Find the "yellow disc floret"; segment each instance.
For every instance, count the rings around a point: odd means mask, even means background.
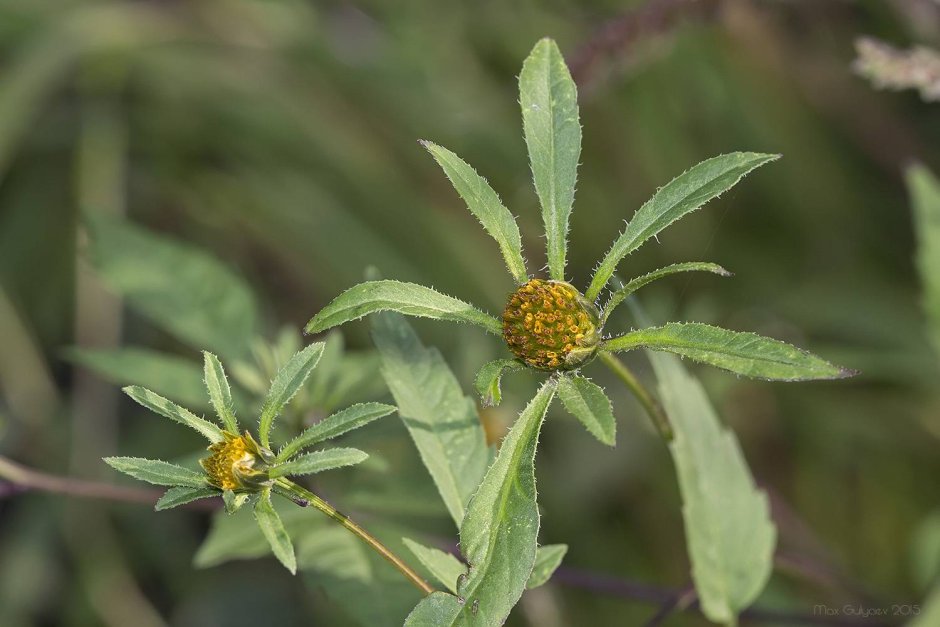
[[[268,481],[262,450],[249,433],[239,435],[223,432],[224,440],[207,447],[212,455],[199,461],[208,476],[210,484],[223,490],[241,491],[258,489]]]
[[[515,356],[531,367],[543,370],[569,370],[577,368],[593,358],[600,340],[599,318],[596,308],[588,301],[569,283],[561,281],[532,279],[517,289],[510,297],[503,313],[503,336],[509,348]]]

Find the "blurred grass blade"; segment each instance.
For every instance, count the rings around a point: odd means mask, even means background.
[[[917,244],[916,259],[923,290],[923,304],[935,350],[940,356],[940,181],[923,165],[914,165],[907,170],[906,175],[908,189],[911,200]]]
[[[522,413],[503,441],[497,459],[490,467],[469,505],[460,533],[460,546],[465,558],[471,566],[468,578],[459,587],[460,602],[455,596],[432,595],[422,600],[406,621],[406,625],[501,625],[522,594],[535,565],[539,517],[535,487],[534,460],[539,433],[549,406],[555,393],[555,382],[551,380],[544,384]]]
[[[507,359],[498,359],[487,363],[479,370],[475,378],[474,386],[481,399],[484,406],[495,406],[501,403],[501,378],[507,372],[524,369],[524,365],[515,360]]]
[[[486,231],[497,241],[507,267],[517,283],[522,284],[529,280],[522,252],[521,236],[515,219],[486,180],[481,176],[468,164],[452,152],[431,142],[421,141],[422,145],[427,149],[442,168],[460,196],[466,203],[469,209],[480,222]]]
[[[398,314],[384,314],[374,318],[372,335],[381,356],[381,372],[399,408],[399,414],[413,439],[421,457],[455,523],[459,527],[464,517],[466,504],[482,479],[491,458],[475,403],[463,393],[457,380],[437,349],[424,347],[406,320]]]
[[[711,158],[698,164],[677,177],[661,188],[638,210],[625,229],[615,241],[599,265],[585,295],[590,300],[596,299],[622,260],[648,240],[679,219],[696,210],[732,187],[751,171],[769,162],[777,159],[780,155],[744,152],[737,152]]]
[[[147,389],[139,386],[129,386],[122,389],[124,392],[138,403],[156,413],[195,430],[214,443],[223,441],[222,432],[218,426],[195,415],[190,411]]]
[[[207,481],[205,475],[189,469],[161,460],[131,457],[108,457],[103,460],[113,468],[142,481],[157,485],[168,486],[183,486],[197,488],[207,488]]]
[[[568,545],[564,544],[543,545],[537,549],[535,564],[532,573],[527,581],[526,588],[531,589],[544,585],[551,577],[560,565],[568,549]]]
[[[253,294],[248,286],[235,274],[217,260],[198,249],[146,231],[123,221],[86,215],[91,235],[91,256],[93,264],[108,285],[125,297],[130,306],[184,342],[196,348],[211,350],[220,355],[237,357],[246,353],[252,338],[256,335],[258,315]]]
[[[292,574],[296,574],[296,558],[291,540],[279,516],[271,504],[271,489],[266,489],[260,496],[254,508],[254,516],[258,525],[269,544],[275,556]]]
[[[165,494],[158,500],[155,506],[155,511],[161,511],[177,507],[200,499],[219,496],[219,491],[211,487],[199,487],[177,486],[169,488]]]
[[[390,280],[363,282],[345,291],[312,318],[305,329],[307,333],[318,333],[349,321],[361,318],[367,314],[384,311],[393,311],[404,314],[435,319],[476,324],[499,336],[502,331],[499,321],[468,304],[424,286]]]
[[[629,296],[647,284],[668,276],[679,273],[694,271],[710,272],[725,277],[733,276],[729,272],[718,264],[706,262],[687,262],[669,265],[633,279],[613,293],[603,309],[602,324],[607,321],[613,310]]]
[[[604,444],[614,446],[616,442],[616,424],[612,411],[611,402],[602,388],[584,377],[578,376],[561,376],[558,381],[558,395],[567,411],[577,418],[591,434]]]
[[[205,382],[212,405],[222,423],[229,432],[235,434],[240,432],[234,410],[234,405],[229,384],[222,365],[217,357],[208,351],[204,351],[204,372]]]
[[[358,464],[362,462],[368,458],[368,454],[360,450],[352,448],[337,448],[318,451],[301,455],[285,463],[276,466],[271,469],[270,474],[273,477],[304,475],[312,474],[336,468]]]
[[[752,333],[737,332],[700,323],[668,323],[664,326],[640,329],[604,342],[601,349],[613,352],[644,348],[660,351],[666,351],[752,378],[783,381],[797,381],[846,378],[855,375],[854,371],[834,365],[810,353],[786,343]]]
[[[294,354],[282,368],[277,372],[263,403],[259,424],[259,435],[263,446],[270,448],[270,432],[274,420],[303,385],[317,364],[325,347],[321,341],[309,345],[302,350]]]
[[[403,538],[404,544],[431,573],[434,577],[452,593],[457,595],[457,586],[458,578],[467,573],[467,566],[453,555],[437,549],[424,546],[408,538]]]
[[[556,280],[565,280],[566,250],[569,218],[573,204],[581,146],[581,130],[577,100],[577,90],[556,42],[546,38],[537,43],[524,63],[519,79],[520,95],[524,131],[534,182],[541,206],[547,244],[547,257],[550,276]]]
[[[338,436],[351,430],[357,429],[377,419],[397,411],[395,406],[374,402],[368,402],[351,406],[328,417],[307,429],[283,447],[278,454],[278,459],[286,459],[306,447]]]

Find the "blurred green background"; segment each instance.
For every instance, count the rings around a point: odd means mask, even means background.
[[[736,149],[783,153],[783,157],[630,257],[623,270],[632,276],[679,260],[714,260],[737,274],[732,280],[694,275],[656,285],[643,294],[658,317],[709,322],[786,339],[863,373],[850,381],[786,385],[741,380],[715,370],[699,370],[719,411],[738,435],[757,481],[771,494],[780,537],[776,572],[759,607],[811,613],[813,605],[879,607],[921,602],[940,564],[940,368],[927,340],[903,168],[915,160],[940,171],[940,105],[923,102],[915,93],[878,92],[851,71],[854,38],[870,34],[899,46],[940,46],[940,5],[934,0],[408,2],[0,0],[0,454],[46,472],[121,483],[98,459],[103,455],[192,455],[197,444],[120,397],[117,385],[156,369],[166,389],[199,408],[200,391],[188,392],[200,347],[264,371],[281,327],[296,328],[373,264],[387,277],[421,282],[498,313],[511,286],[499,254],[416,139],[426,138],[453,149],[485,175],[519,219],[531,271],[543,264],[540,220],[522,137],[515,76],[534,41],[547,34],[558,41],[579,84],[584,142],[569,256],[573,282],[582,284],[619,229],[656,188],[701,159]],[[269,558],[196,569],[192,560],[211,523],[207,512],[183,510],[154,514],[148,506],[0,491],[0,625],[341,625],[363,623],[318,573],[292,578]],[[510,621],[517,625],[635,625],[655,614],[655,606],[610,593],[611,578],[679,589],[689,584],[679,499],[669,455],[627,393],[597,369],[612,395],[620,433],[616,450],[602,447],[561,411],[549,417],[537,461],[543,542],[570,544],[563,571],[552,583],[525,596]],[[455,535],[402,425],[392,417],[356,436],[380,461],[368,469],[325,476],[317,486],[364,523],[452,543]],[[439,346],[468,392],[475,369],[502,350],[495,339],[423,321],[414,324],[427,344]],[[356,379],[340,398],[382,398],[365,322],[344,328]],[[508,382],[503,407],[482,414],[492,438],[499,438],[536,383],[526,374]],[[353,589],[357,604],[381,608],[390,625],[404,617],[383,606],[381,587]],[[693,613],[668,618],[666,625],[704,625]],[[642,355],[630,362],[646,374]]]

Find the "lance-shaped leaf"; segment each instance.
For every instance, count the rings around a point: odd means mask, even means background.
[[[217,497],[219,494],[219,490],[211,487],[201,487],[177,486],[169,488],[163,496],[159,499],[155,505],[155,510],[160,511],[177,507],[204,498]]]
[[[550,275],[554,280],[565,280],[566,250],[569,218],[573,204],[581,146],[581,130],[577,100],[577,89],[556,43],[550,39],[543,39],[537,43],[524,63],[519,79],[523,126],[535,186],[541,205],[547,243],[547,256]]]
[[[204,351],[204,372],[205,382],[212,405],[226,429],[231,433],[236,434],[239,430],[234,411],[234,403],[228,381],[221,363],[214,354]]]
[[[606,322],[613,310],[629,296],[642,287],[652,282],[674,274],[693,271],[710,272],[725,277],[733,276],[730,272],[717,264],[706,262],[686,262],[669,265],[633,279],[613,293],[604,307],[602,316],[601,327]]]
[[[368,458],[368,454],[360,450],[352,448],[337,448],[318,451],[301,455],[287,462],[273,467],[269,472],[271,477],[291,476],[312,474],[326,470],[357,464]]]
[[[663,326],[640,329],[604,342],[602,349],[614,352],[643,348],[669,352],[749,377],[768,380],[793,381],[842,378],[853,376],[856,372],[832,364],[810,353],[783,342],[747,332],[737,332],[700,323],[668,323]]]
[[[523,592],[535,565],[539,519],[535,487],[534,460],[538,437],[547,410],[555,393],[555,382],[550,380],[540,390],[523,411],[503,442],[497,457],[470,503],[460,533],[461,549],[470,566],[468,578],[457,588],[462,601],[449,594],[446,599],[433,594],[421,602],[409,616],[406,625],[502,625]]]
[[[693,578],[704,615],[713,621],[733,625],[739,612],[750,604],[762,590],[771,574],[776,533],[771,519],[766,495],[757,489],[734,434],[723,427],[700,383],[686,372],[676,357],[659,353],[649,353],[659,385],[659,393],[675,434],[669,446],[676,467],[683,504],[683,514]]]
[[[131,457],[108,457],[102,459],[114,469],[140,480],[153,484],[167,486],[184,486],[198,488],[204,488],[208,485],[205,475],[189,469],[161,460]]]
[[[266,489],[261,494],[254,508],[254,517],[263,534],[270,545],[273,553],[277,558],[292,574],[296,574],[296,558],[291,540],[279,516],[272,505],[270,489]]]
[[[615,271],[619,263],[629,254],[677,220],[694,211],[732,187],[742,178],[757,167],[779,158],[779,155],[744,152],[736,152],[712,158],[698,164],[677,177],[660,189],[637,212],[600,263],[585,296],[590,300],[595,300]]]
[[[611,402],[602,388],[584,377],[578,376],[561,376],[558,382],[558,394],[567,411],[577,418],[591,434],[601,442],[609,446],[614,446],[616,441],[616,424],[612,411]]]
[[[479,370],[475,378],[474,385],[484,405],[491,406],[499,405],[501,401],[501,377],[507,372],[524,369],[524,365],[515,360],[505,359],[498,359],[487,363]]]
[[[394,314],[384,314],[375,318],[373,325],[373,337],[380,354],[382,375],[398,406],[399,414],[413,439],[421,457],[457,527],[463,520],[467,503],[482,479],[491,459],[484,432],[473,400],[464,395],[457,380],[437,349],[424,347],[404,317]]]
[[[442,320],[475,324],[494,334],[501,335],[502,329],[499,321],[464,302],[420,285],[390,280],[379,280],[358,284],[341,294],[312,318],[304,330],[308,333],[317,333],[375,312],[393,311],[408,315]]]
[[[469,209],[480,222],[484,228],[497,242],[507,267],[517,283],[522,284],[529,280],[523,256],[520,233],[515,219],[486,180],[481,176],[468,164],[451,151],[428,141],[419,142],[427,149],[442,168],[460,196],[466,203]]]
[[[351,430],[357,429],[377,419],[390,414],[396,410],[395,406],[374,402],[368,402],[351,406],[332,415],[310,427],[284,446],[278,454],[278,460],[286,460],[302,449],[325,440],[336,437]]]
[[[431,573],[434,577],[452,593],[457,595],[457,583],[459,578],[467,574],[467,566],[451,553],[447,553],[438,549],[427,547],[408,538],[403,538],[404,544]]]
[[[147,389],[137,386],[123,387],[124,392],[138,403],[152,411],[195,430],[212,442],[219,442],[223,440],[222,432],[218,426],[195,415],[190,411]]]
[[[916,261],[923,287],[923,305],[929,325],[929,329],[936,351],[940,354],[940,181],[923,165],[914,165],[906,173],[907,185],[911,199],[917,244]]]
[[[551,577],[560,565],[569,547],[564,544],[556,544],[540,546],[537,551],[535,563],[532,573],[527,581],[526,588],[530,589],[538,587],[546,583]]]
[[[274,420],[302,386],[312,371],[316,366],[322,354],[324,345],[321,341],[310,345],[293,355],[283,367],[276,374],[263,404],[259,425],[259,433],[262,445],[270,447],[270,432]]]

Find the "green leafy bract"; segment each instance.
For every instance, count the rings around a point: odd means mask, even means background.
[[[522,252],[521,237],[515,219],[486,180],[469,165],[452,152],[431,142],[421,141],[422,145],[427,149],[442,168],[462,199],[487,232],[497,241],[508,269],[517,283],[521,284],[529,280]]]
[[[616,441],[616,424],[613,414],[610,400],[602,388],[582,376],[561,376],[558,381],[558,395],[566,409],[582,423],[589,432],[601,442],[609,446],[614,446]]]
[[[551,577],[560,565],[569,547],[566,544],[542,545],[537,550],[535,563],[532,573],[527,581],[526,588],[531,589],[538,587],[546,583]]]
[[[474,386],[484,405],[493,406],[499,405],[501,401],[501,379],[504,373],[525,368],[524,364],[516,360],[506,359],[499,359],[488,362],[480,369],[475,377]]]
[[[114,469],[138,479],[152,484],[166,486],[180,486],[198,488],[204,488],[208,485],[204,474],[161,460],[131,457],[108,457],[103,460]]]
[[[390,311],[420,317],[475,324],[494,334],[500,335],[503,330],[499,321],[464,302],[421,285],[390,280],[381,280],[362,283],[350,288],[337,297],[310,320],[305,329],[307,333],[317,333],[375,312]]]
[[[195,430],[212,442],[220,442],[223,438],[222,433],[219,427],[195,415],[190,411],[147,389],[137,386],[130,386],[122,389],[125,393],[141,405],[154,412]]]
[[[621,351],[644,347],[654,350],[670,352],[749,377],[769,380],[794,381],[843,378],[854,375],[853,371],[836,366],[810,353],[783,342],[751,333],[737,332],[700,323],[668,323],[662,326],[640,329],[607,341],[601,346],[606,351]]]
[[[204,498],[216,497],[219,493],[217,489],[210,487],[175,486],[169,488],[166,492],[157,502],[155,506],[155,511],[160,511],[177,507]]]
[[[369,402],[351,406],[328,417],[310,427],[285,445],[278,454],[278,460],[285,460],[304,448],[338,436],[351,430],[357,429],[377,419],[392,413],[397,409],[393,406],[375,402]]]
[[[240,432],[234,410],[234,404],[229,384],[222,365],[217,357],[211,353],[204,351],[204,373],[205,381],[210,400],[217,414],[227,430],[234,434]]]
[[[631,280],[625,285],[614,292],[604,307],[602,317],[602,326],[608,319],[613,310],[629,296],[642,287],[652,282],[673,274],[692,271],[700,271],[709,272],[726,277],[732,274],[717,264],[705,262],[687,262],[673,264],[638,277]]]
[[[556,280],[565,280],[567,236],[569,218],[573,204],[581,146],[581,130],[577,100],[577,89],[556,43],[548,38],[539,41],[524,62],[519,81],[524,133],[534,182],[541,206],[547,244],[547,257],[550,276]]]
[[[326,470],[360,463],[368,458],[368,454],[360,450],[352,448],[337,448],[317,451],[298,456],[285,463],[277,465],[270,470],[270,477],[276,477],[312,474]]]
[[[431,573],[434,577],[452,593],[457,595],[457,586],[459,578],[467,573],[467,566],[458,559],[453,554],[422,545],[408,538],[403,538],[403,542],[408,548]]]
[[[266,489],[261,494],[254,507],[254,516],[258,525],[269,544],[274,555],[292,574],[296,574],[296,559],[292,543],[281,519],[275,510],[271,502],[271,489]]]
[[[755,168],[779,158],[779,155],[744,152],[735,152],[703,161],[677,177],[656,192],[654,196],[640,208],[600,263],[585,295],[590,300],[596,299],[615,271],[621,261],[645,242],[676,221],[699,208],[729,189]]]
[[[303,385],[309,375],[316,366],[322,354],[324,345],[321,341],[310,345],[292,356],[276,375],[264,401],[259,422],[259,435],[263,446],[270,447],[270,432],[274,420],[284,407]]]

